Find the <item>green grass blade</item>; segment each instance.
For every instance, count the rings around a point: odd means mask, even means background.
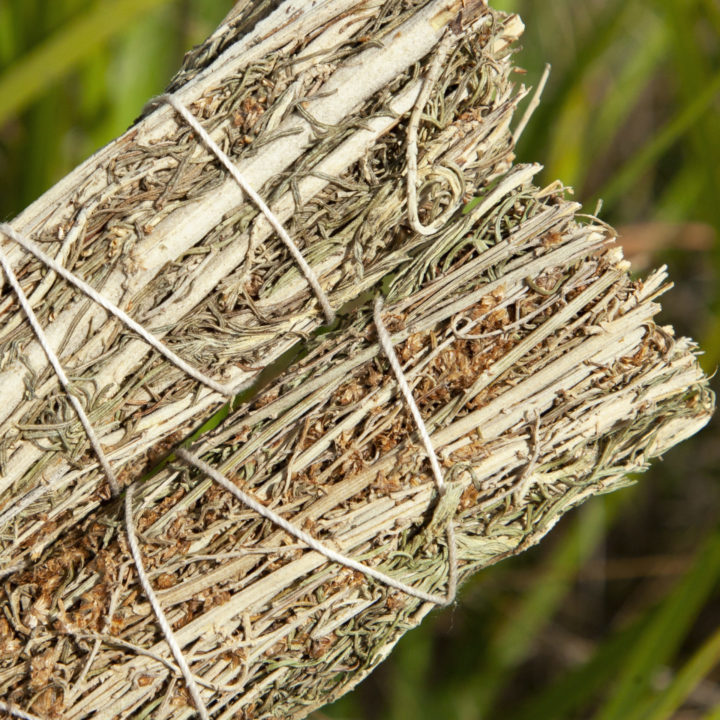
[[[576,86],[568,95],[553,123],[553,130],[549,140],[547,158],[545,162],[544,177],[549,181],[556,178],[562,178],[564,183],[571,187],[577,188],[582,186],[586,175],[588,149],[586,139],[586,132],[592,117],[591,109],[582,86]]]
[[[702,0],[702,4],[707,18],[714,31],[716,36],[720,36],[720,5],[717,4],[716,0]]]
[[[720,93],[720,72],[717,72],[704,90],[695,99],[692,103],[682,110],[650,139],[613,177],[598,194],[598,197],[590,201],[589,206],[593,207],[600,197],[608,206],[617,201],[657,159],[682,137],[703,115]]]
[[[704,176],[698,172],[694,163],[688,162],[678,169],[674,177],[668,185],[657,202],[656,219],[668,222],[683,222],[694,216],[694,209],[700,203],[703,190]]]
[[[718,66],[717,35],[713,46],[707,43],[707,31],[712,25],[713,13],[706,8],[700,0],[661,0],[666,24],[672,27],[672,57],[677,79],[675,80],[679,104],[690,105],[712,81]],[[717,131],[718,127],[717,104],[714,116],[708,113],[691,128],[685,146],[693,155],[687,154],[686,162],[693,165],[696,172],[703,177],[706,190],[701,202],[703,216],[717,226],[720,226],[720,207],[716,201],[716,190],[720,183],[720,137]]]
[[[629,15],[637,9],[638,0],[606,0],[594,16],[583,36],[577,38],[578,52],[564,71],[553,62],[554,71],[541,103],[519,144],[520,155],[524,157],[532,155],[536,159],[543,159],[542,155],[537,155],[538,149],[546,147],[555,127],[556,118],[563,112],[568,102],[572,104],[588,76],[596,65],[617,42],[618,38],[622,34]],[[539,10],[536,14],[539,18],[544,14]],[[527,20],[531,20],[533,16],[528,14]],[[550,58],[543,58],[543,63]]]
[[[691,658],[677,675],[671,684],[665,689],[652,708],[647,711],[643,709],[642,714],[636,713],[635,717],[641,717],[645,720],[671,720],[675,712],[688,697],[699,683],[720,661],[720,629],[713,634]]]
[[[525,657],[534,637],[555,611],[561,598],[565,596],[576,575],[577,571],[596,548],[598,543],[604,536],[606,525],[606,515],[603,502],[589,504],[581,511],[568,535],[551,557],[542,579],[522,601],[505,625],[500,628],[493,641],[498,658],[504,666],[513,666]]]
[[[166,30],[173,25],[175,8],[165,7],[131,27],[117,40],[113,61],[110,67],[113,91],[107,98],[109,107],[105,123],[97,128],[94,139],[99,146],[122,132],[133,118],[138,116],[148,99],[160,93],[172,77],[181,54],[175,46],[175,33]]]
[[[524,703],[517,711],[508,715],[506,720],[536,720],[540,718],[551,718],[561,720],[573,716],[590,702],[611,680],[617,667],[627,655],[630,650],[638,641],[649,624],[651,615],[643,615],[629,626],[615,633],[598,648],[586,663],[572,669],[559,679]]]
[[[606,95],[594,114],[590,131],[590,135],[596,156],[606,152],[608,146],[621,129],[628,116],[641,98],[646,87],[651,83],[653,75],[668,54],[670,29],[666,24],[659,22],[651,16],[646,23],[644,40],[633,48],[632,53],[623,64],[613,82],[612,88]]]
[[[402,666],[402,673],[396,674],[393,678],[387,717],[397,720],[416,720],[423,717],[427,717],[426,699],[422,693],[418,693],[418,688],[422,688],[428,681],[433,660],[432,644],[433,638],[430,632],[414,631],[404,638],[404,642],[395,649],[396,655],[396,662]]]
[[[550,556],[541,578],[530,590],[517,607],[499,624],[488,645],[486,665],[477,674],[477,682],[465,692],[472,694],[472,702],[465,701],[466,708],[472,706],[474,718],[490,717],[489,712],[499,694],[507,683],[516,666],[526,658],[538,634],[555,613],[574,581],[579,570],[595,550],[603,538],[609,523],[619,508],[625,495],[598,499],[582,508],[569,531]]]
[[[654,673],[671,659],[708,596],[720,578],[720,530],[710,536],[705,546],[698,554],[692,568],[680,583],[664,601],[647,630],[617,672],[618,682],[608,701],[598,714],[595,720],[628,720],[636,709],[638,703],[651,692],[651,684]]]
[[[16,35],[13,31],[13,24],[10,4],[0,0],[0,68],[10,62],[15,53],[15,47]]]
[[[25,107],[40,94],[109,39],[122,33],[139,18],[158,6],[168,3],[171,0],[116,0],[96,4],[67,24],[27,54],[6,68],[0,78],[0,97],[4,98],[0,106],[0,126],[11,116]]]

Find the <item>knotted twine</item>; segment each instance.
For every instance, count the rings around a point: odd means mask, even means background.
[[[448,553],[448,582],[445,596],[424,592],[328,547],[245,493],[227,478],[188,450],[181,448],[175,452],[180,459],[204,473],[245,505],[328,559],[360,572],[388,586],[424,601],[443,606],[454,602],[457,586],[457,560],[454,524],[449,520],[446,530]],[[35,243],[6,224],[0,224],[0,231],[33,255],[54,272],[68,281],[135,332],[169,361],[195,380],[226,397],[233,397],[247,386],[230,386],[217,382],[186,362],[118,307],[64,267],[62,263],[44,253]],[[171,94],[165,94],[153,100],[153,104],[169,104],[195,132],[203,143],[227,170],[241,189],[261,211],[287,247],[319,301],[328,324],[334,321],[335,313],[314,271],[274,213],[245,179],[230,159],[178,98]],[[4,252],[0,246],[0,264],[44,352],[84,429],[113,495],[118,496],[120,490],[116,477],[87,415],[71,386],[57,355],[51,346]],[[198,714],[204,720],[211,719],[195,678],[145,572],[141,552],[137,541],[132,513],[134,487],[131,483],[125,489],[124,517],[128,542],[140,583],[148,599],[171,652],[182,674]],[[408,129],[407,158],[408,219],[412,228],[420,234],[429,235],[438,231],[454,208],[450,208],[430,226],[421,225],[417,209],[417,128],[420,117],[450,47],[450,38],[447,34],[440,43],[414,107]],[[436,488],[441,497],[446,491],[443,474],[428,431],[396,355],[391,337],[382,320],[383,299],[379,294],[374,305],[374,319],[380,345],[388,360],[417,428],[430,463]],[[36,716],[0,700],[0,710],[26,720],[41,720]]]

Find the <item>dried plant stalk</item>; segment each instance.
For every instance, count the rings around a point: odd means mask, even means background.
[[[519,96],[509,81],[508,37],[519,27],[513,19],[476,7],[482,23],[457,45],[429,103],[420,136],[422,222],[429,223],[462,195],[463,208],[431,239],[414,235],[407,226],[404,185],[404,129],[386,107],[406,94],[410,108],[430,51],[363,104],[363,123],[387,122],[330,180],[315,164],[369,131],[354,114],[343,131],[326,127],[308,151],[314,159],[265,186],[309,258],[321,268],[335,308],[349,300],[335,328],[316,330],[321,321],[306,285],[252,208],[240,207],[160,277],[138,263],[133,282],[149,277],[133,308],[155,328],[165,310],[197,292],[210,268],[252,245],[250,265],[234,264],[226,278],[166,333],[167,342],[206,369],[215,363],[238,379],[251,372],[234,363],[265,363],[292,346],[294,363],[222,409],[193,451],[276,512],[329,545],[424,591],[442,594],[448,571],[445,527],[455,521],[461,579],[538,541],[566,511],[592,495],[621,487],[654,457],[705,425],[715,404],[691,342],[654,323],[658,297],[667,287],[665,270],[633,282],[609,227],[583,216],[558,185],[540,189],[531,183],[537,166],[512,165],[510,121]],[[399,637],[433,608],[303,548],[196,471],[174,460],[142,478],[144,449],[172,442],[221,401],[154,357],[130,371],[117,399],[102,402],[94,420],[131,418],[111,459],[126,466],[124,482],[135,481],[135,521],[147,570],[214,719],[300,717],[349,690],[388,654]],[[70,718],[190,718],[194,712],[174,661],[138,583],[126,542],[121,499],[101,501],[98,470],[88,465],[61,473],[60,489],[18,514],[6,539],[6,556],[20,567],[6,573],[0,631],[0,696],[42,716]],[[387,325],[446,473],[449,491],[438,500],[424,451],[375,335],[370,303],[382,278]],[[423,9],[386,3],[356,10],[388,36]],[[194,55],[178,82],[206,77],[198,68],[224,49],[222,32]],[[88,372],[101,373],[137,343],[121,334]],[[341,66],[362,44],[358,33],[331,46]],[[310,87],[319,92],[340,70],[315,65]],[[8,497],[39,485],[38,473],[7,484]],[[67,448],[41,454],[56,469],[73,457]],[[47,414],[65,419],[64,439],[73,423],[60,398]],[[198,182],[194,145],[187,137],[186,172]],[[284,127],[279,119],[255,131],[263,152],[263,134]],[[40,272],[26,259],[25,283],[40,282]],[[185,218],[186,198],[171,210]],[[348,31],[330,21],[323,33]],[[79,432],[68,448],[85,448]],[[218,202],[210,190],[196,202]],[[283,46],[295,69],[303,63]],[[165,144],[155,161],[168,162]],[[160,427],[148,434],[147,417]]]
[[[370,5],[354,0],[331,0],[300,14],[287,2],[245,35],[229,24],[180,75],[175,90],[272,206],[318,273],[334,307],[339,307],[405,261],[409,253],[427,241],[405,228],[405,194],[398,178],[403,171],[404,128],[398,126],[409,114],[437,40],[453,24],[454,49],[426,111],[429,121],[421,134],[421,180],[429,207],[458,204],[508,169],[513,157],[509,123],[521,93],[510,83],[510,45],[523,27],[516,18],[497,14],[478,4],[443,1]],[[65,266],[124,309],[198,369],[229,384],[247,381],[324,321],[305,280],[256,208],[242,201],[239,189],[166,105],[152,113],[88,161],[19,216],[12,226],[35,239],[49,255],[63,253]],[[226,399],[187,377],[66,282],[47,276],[41,263],[3,237],[2,242],[105,447],[122,484],[131,481],[176,435],[193,427]],[[23,562],[32,547],[35,554],[107,497],[107,490],[82,428],[6,285],[0,296],[0,509],[0,570]],[[204,70],[199,68],[222,49],[222,54]]]
[[[537,542],[567,510],[592,495],[626,485],[628,474],[645,468],[648,460],[707,423],[714,400],[695,359],[693,344],[654,324],[657,297],[666,287],[664,270],[634,283],[607,227],[574,217],[578,206],[563,199],[563,191],[505,182],[527,168],[515,168],[500,183],[502,202],[479,205],[456,218],[387,283],[387,318],[409,380],[446,469],[450,490],[439,503],[412,422],[375,340],[369,309],[363,305],[347,314],[343,329],[303,342],[305,357],[201,441],[196,449],[209,462],[284,517],[347,554],[429,592],[441,591],[447,576],[446,522],[455,518],[461,578]],[[199,474],[173,462],[137,488],[136,516],[147,568],[214,717],[299,717],[350,689],[386,655],[400,636],[433,608],[306,550]],[[58,539],[31,567],[10,576],[5,584],[7,604],[18,612],[3,628],[5,647],[11,650],[2,678],[2,691],[25,707],[42,680],[46,712],[69,718],[155,716],[184,719],[194,714],[149,606],[139,592],[126,547],[120,503],[110,502]],[[43,673],[20,655],[25,629],[32,629],[35,656],[48,660]],[[93,644],[98,646],[90,668],[84,671]]]

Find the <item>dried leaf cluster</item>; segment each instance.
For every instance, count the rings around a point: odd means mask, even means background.
[[[282,26],[279,9],[245,36],[242,14],[192,57],[176,83],[197,93],[192,109],[258,185],[320,275],[340,319],[329,329],[287,252],[252,206],[235,202],[223,173],[180,123],[150,115],[114,145],[105,178],[69,182],[73,195],[39,231],[48,248],[60,248],[72,206],[89,208],[87,221],[65,264],[122,303],[185,359],[216,376],[255,383],[231,403],[191,381],[60,282],[47,287],[37,310],[53,337],[63,337],[62,351],[125,484],[135,482],[135,520],[147,571],[215,718],[301,717],[357,684],[431,608],[307,550],[173,456],[152,474],[146,471],[216,410],[193,446],[206,461],[288,520],[339,550],[428,592],[442,592],[448,573],[445,527],[455,520],[461,579],[536,542],[570,509],[592,495],[622,487],[646,462],[705,425],[715,403],[689,341],[654,323],[657,296],[668,287],[664,271],[633,281],[609,227],[580,213],[561,186],[534,186],[538,166],[514,164],[511,121],[524,91],[514,83],[511,44],[521,29],[517,19],[472,3],[387,2],[378,7],[337,1]],[[136,576],[125,537],[121,501],[109,499],[82,432],[22,322],[0,334],[3,363],[2,545],[4,617],[0,617],[0,695],[45,718],[189,718],[195,712]],[[439,35],[448,24],[458,38],[425,111],[419,137],[420,219],[428,223],[449,207],[459,208],[440,232],[428,238],[414,234],[407,224],[405,137],[407,119]],[[377,291],[385,293],[385,320],[446,473],[449,491],[438,501],[424,451],[377,340],[370,307]],[[417,31],[417,55],[376,88],[358,69],[387,61],[393,43]],[[242,69],[217,78],[213,58],[244,43]],[[29,294],[43,283],[43,268],[25,256],[20,274]],[[345,77],[368,85],[351,109],[339,110]],[[5,289],[0,310],[11,317],[16,309]],[[33,229],[33,208],[18,224]]]

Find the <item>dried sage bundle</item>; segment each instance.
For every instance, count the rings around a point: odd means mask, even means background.
[[[338,316],[330,327],[285,247],[168,108],[157,110],[49,194],[66,199],[40,229],[42,199],[15,222],[20,231],[42,233],[49,252],[65,252],[64,263],[126,308],[180,355],[224,382],[252,383],[229,403],[152,352],[115,321],[15,249],[13,260],[52,338],[62,338],[61,352],[124,485],[133,485],[133,517],[145,568],[212,718],[300,718],[354,687],[434,606],[309,549],[171,451],[181,444],[276,514],[329,547],[426,593],[442,594],[452,565],[446,531],[453,523],[460,580],[539,541],[567,511],[593,495],[622,487],[653,458],[705,425],[715,405],[692,342],[653,322],[668,281],[664,269],[633,281],[611,228],[581,214],[559,183],[542,189],[532,182],[539,166],[513,164],[512,114],[525,91],[512,83],[511,43],[522,29],[519,21],[475,3],[385,3],[375,6],[330,1],[293,16],[293,4],[246,6],[190,58],[171,88],[185,100],[271,205],[318,273]],[[190,718],[197,712],[131,559],[121,498],[109,498],[86,439],[4,287],[0,334],[3,362],[3,615],[0,619],[0,697],[37,716],[70,718]],[[371,308],[378,293],[384,296],[383,318],[444,471],[447,491],[439,495],[415,424],[379,342]],[[408,121],[441,42],[448,42],[448,55],[424,107],[418,135],[418,219],[425,226],[448,217],[437,232],[425,236],[408,217]],[[109,157],[107,185],[95,175]]]
[[[509,122],[522,94],[513,84],[509,44],[521,30],[520,22],[478,5],[443,2],[389,3],[368,8],[363,3],[333,0],[301,13],[285,3],[176,91],[284,223],[319,277],[334,307],[339,307],[407,261],[408,254],[429,240],[407,230],[403,175],[405,124],[437,41],[447,31],[454,45],[427,106],[419,140],[421,204],[452,209],[507,171],[514,157]],[[131,316],[193,366],[228,385],[249,381],[324,321],[308,284],[269,225],[171,108],[163,105],[63,180],[13,222],[13,226]],[[167,446],[227,400],[188,377],[73,286],[52,276],[31,254],[2,238],[3,246],[122,483],[132,482]],[[107,484],[88,445],[87,436],[6,282],[0,291],[0,569],[14,567],[42,549],[108,497]]]

